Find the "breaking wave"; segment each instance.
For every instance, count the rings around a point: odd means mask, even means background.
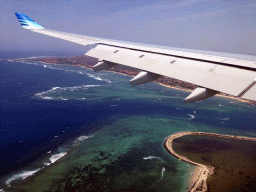
[[[34,65],[40,65],[38,63],[34,62],[20,61],[14,61],[17,62],[25,64]],[[14,62],[13,60],[9,60],[7,61]]]
[[[82,75],[87,74],[89,77],[99,81],[104,81],[109,83],[113,83],[110,80],[106,79],[102,79],[101,77],[97,76],[87,73],[86,72],[86,71],[66,69],[61,68],[62,65],[48,64],[49,63],[39,62],[34,62],[20,61],[18,62],[29,64],[39,65],[39,64],[43,66],[45,68],[56,70],[64,71],[68,72],[72,72],[77,73]],[[40,58],[38,57],[30,57],[28,58],[20,58],[23,59],[27,59],[36,58]],[[11,62],[13,62],[13,60],[8,60]],[[58,66],[59,67],[54,67],[54,66]]]
[[[49,90],[45,91],[36,94],[34,95],[42,99],[49,100],[67,100],[69,99],[64,97],[62,96],[64,95],[60,96],[59,95],[64,93],[65,91],[74,92],[74,91],[87,90],[88,88],[97,87],[101,85],[84,85],[80,86],[66,87],[54,87]],[[86,98],[81,98],[84,99]],[[57,94],[57,98],[56,96]]]
[[[60,158],[64,157],[71,148],[72,147],[76,146],[76,144],[81,142],[89,138],[95,137],[93,136],[95,135],[92,135],[88,136],[80,136],[75,140],[73,145],[65,145],[58,148],[59,153],[51,155],[49,159],[50,162],[45,162],[44,165],[48,166],[53,163],[60,159]],[[50,152],[51,154],[51,151]]]
[[[53,163],[55,162],[66,155],[68,153],[66,152],[60,152],[62,153],[55,154],[51,156],[49,160],[51,161],[49,162],[45,162],[44,165],[48,166]]]
[[[28,59],[41,58],[54,57],[52,56],[32,56],[32,57],[18,58],[19,59]]]
[[[228,118],[222,118],[216,117],[219,119],[225,121],[230,119]]]
[[[162,161],[163,163],[163,161],[160,157],[152,156],[148,156],[150,157],[146,157],[142,158],[145,160],[152,159],[158,159]]]
[[[188,120],[195,119],[195,116],[190,114],[187,114],[191,117],[190,118],[186,118],[180,117],[171,116],[172,118],[184,120]]]
[[[102,80],[98,75],[97,77],[91,74],[86,74],[91,78],[92,78],[96,80],[102,81]]]
[[[103,79],[103,81],[105,81],[109,83],[113,83],[111,81],[107,79]]]
[[[84,97],[82,98],[77,98],[77,100],[85,100],[87,98]]]
[[[191,118],[189,119],[195,119],[195,116],[190,114],[188,114]]]
[[[40,170],[42,169],[41,168],[31,171],[25,171],[21,173],[13,175],[13,176],[8,179],[7,179],[6,183],[9,187],[10,185],[10,183],[15,180],[23,180],[30,176],[31,176]]]
[[[93,135],[89,136],[81,136],[77,138],[74,142],[74,143],[81,142],[89,138],[91,138],[95,136]]]
[[[43,64],[43,67],[46,68],[57,70],[66,71],[67,72],[71,72],[78,73],[84,75],[82,74],[87,74],[83,72],[84,71],[74,70],[67,69],[52,67],[55,65],[53,64],[54,65],[50,64]],[[60,65],[59,65],[60,67],[62,66]]]
[[[46,64],[43,65],[44,68],[48,68],[56,70],[61,70],[61,71],[65,69],[57,68],[52,67],[52,65]]]
[[[40,98],[47,100],[52,100],[56,98],[50,97],[46,97],[48,96],[44,97],[43,96]]]
[[[148,186],[147,190],[153,186],[157,183],[161,181],[164,175],[165,170],[165,166],[164,168],[163,166],[160,179],[155,183],[149,187]],[[158,159],[162,161],[160,162],[165,162],[159,157],[153,156],[150,156],[142,158],[145,160],[154,159]]]
[[[99,81],[104,81],[109,83],[113,83],[109,80],[107,79],[102,79],[101,77],[97,76],[97,77],[91,74],[87,74],[89,77]]]
[[[89,138],[91,138],[95,135],[92,135],[88,136],[80,136],[70,145],[65,145],[61,146],[57,149],[57,153],[50,156],[48,161],[44,162],[42,167],[38,168],[34,170],[27,171],[23,171],[19,173],[13,175],[6,180],[5,183],[9,188],[11,183],[11,182],[17,180],[23,180],[33,175],[37,172],[48,166],[54,163],[66,155],[67,155],[71,148],[77,146],[77,143],[83,142],[85,140]],[[49,151],[48,150],[46,158],[51,152],[52,154],[52,151]]]
[[[164,175],[165,170],[165,166],[164,168],[163,166],[160,179],[155,183],[148,188],[147,189],[147,190],[152,187],[156,184],[161,181]]]
[[[159,181],[163,178],[165,170],[165,166],[164,168],[163,166],[162,173],[161,177]]]
[[[82,75],[87,74],[89,77],[99,81],[104,81],[109,83],[113,83],[110,80],[106,79],[102,79],[101,77],[93,75],[94,74],[89,74],[88,72],[88,74],[84,71],[76,70],[66,69],[54,67],[54,64],[42,64],[44,68],[52,69],[57,70],[63,71],[70,72],[78,73]],[[28,64],[33,64],[38,65],[38,63],[32,63],[21,61]],[[59,65],[60,67],[62,66],[60,65]]]
[[[56,154],[51,156],[50,159],[51,164],[55,162],[59,159],[63,157],[68,153],[66,152],[62,152],[58,154]]]

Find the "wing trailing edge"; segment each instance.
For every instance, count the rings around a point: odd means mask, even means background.
[[[213,55],[200,52],[186,51],[177,50],[174,48],[167,47],[163,48],[157,46],[112,40],[104,39],[82,35],[75,34],[46,29],[24,14],[22,13],[15,13],[22,27],[31,31],[45,35],[61,39],[81,45],[96,45],[85,54],[85,55],[98,58],[100,62],[94,66],[94,70],[98,71],[113,67],[119,64],[140,69],[144,71],[131,80],[131,85],[136,85],[146,83],[154,80],[162,76],[166,76],[197,85],[199,88],[195,89],[191,95],[185,99],[185,102],[193,102],[211,97],[220,91],[240,98],[256,101],[256,57],[249,60],[231,57]]]

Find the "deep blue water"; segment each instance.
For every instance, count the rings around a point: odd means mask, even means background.
[[[128,115],[163,114],[170,114],[170,106],[156,105],[152,108],[152,103],[143,102],[134,100],[132,101],[119,101],[118,104],[124,106],[121,108],[112,108],[113,101],[97,102],[83,102],[75,100],[47,100],[35,98],[35,94],[52,89],[54,87],[71,87],[84,84],[89,85],[106,85],[106,82],[98,81],[85,75],[78,75],[77,73],[63,70],[53,70],[48,68],[44,68],[43,65],[35,65],[16,62],[0,61],[1,70],[0,89],[0,120],[1,132],[0,136],[1,154],[0,163],[0,175],[3,176],[8,173],[13,172],[33,162],[47,153],[47,151],[52,150],[64,142],[82,133],[87,133],[100,128],[100,122],[109,118],[115,115],[124,116]],[[78,67],[64,66],[65,69],[81,69]]]
[[[77,130],[76,127],[89,122],[93,122],[95,118],[100,118],[101,114],[95,115],[93,111],[85,104],[67,101],[52,101],[36,99],[31,99],[36,93],[47,90],[54,86],[79,84],[80,83],[92,83],[90,79],[82,79],[71,73],[67,74],[67,78],[63,78],[59,71],[46,69],[38,66],[12,62],[8,62],[0,61],[1,65],[0,103],[0,114],[1,120],[0,124],[1,130],[0,138],[1,148],[1,154],[0,163],[1,161],[0,173],[2,176],[7,173],[15,170],[25,165],[30,163],[48,151],[74,135],[78,135],[81,130]],[[61,133],[61,136],[55,137]],[[65,129],[65,133],[61,132]],[[102,114],[104,117],[106,114]]]
[[[238,110],[224,113],[208,110],[201,106],[207,104],[211,107],[218,107],[219,103],[229,103],[229,101],[218,99],[210,99],[208,103],[188,105],[183,104],[182,98],[176,100],[183,110],[176,110],[177,106],[158,101],[153,101],[149,99],[135,99],[121,100],[116,103],[115,97],[103,100],[100,103],[97,99],[90,101],[83,101],[74,99],[64,100],[55,100],[41,99],[34,95],[51,90],[55,87],[72,87],[84,85],[100,85],[105,86],[106,91],[100,94],[108,94],[108,89],[115,89],[106,81],[100,81],[87,75],[76,73],[82,68],[69,66],[63,66],[59,68],[62,70],[53,70],[42,65],[35,65],[16,62],[12,62],[0,60],[0,151],[1,155],[0,160],[0,176],[2,177],[10,172],[14,172],[23,167],[33,162],[46,154],[48,150],[53,150],[66,141],[82,134],[87,134],[101,128],[102,124],[112,123],[113,117],[124,117],[128,115],[145,115],[174,116],[188,118],[188,114],[192,114],[196,109],[196,118],[192,121],[195,123],[202,123],[227,130],[246,130],[255,132],[255,113],[252,107],[247,107],[243,105],[243,113]],[[161,95],[163,88],[157,85],[154,89]],[[166,90],[165,94],[176,95],[176,92]],[[217,118],[229,118],[233,121],[222,121]],[[183,97],[189,93],[177,92]],[[129,77],[124,77],[126,84],[128,84]],[[110,106],[117,104],[122,107],[116,108]],[[145,86],[144,89],[149,91],[152,89]],[[184,130],[190,129],[185,127]],[[119,86],[118,82],[115,86]]]

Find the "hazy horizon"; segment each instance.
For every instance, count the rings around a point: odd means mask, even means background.
[[[256,4],[251,1],[242,1],[234,0],[230,1],[190,0],[155,1],[157,0],[133,1],[128,2],[124,1],[111,0],[105,2],[94,0],[90,0],[85,2],[80,0],[70,1],[48,0],[50,1],[38,1],[26,0],[22,1],[12,0],[2,0],[0,10],[2,30],[0,30],[0,50],[25,51],[29,50],[38,51],[48,51],[77,50],[86,52],[86,47],[62,40],[27,31],[21,27],[14,13],[21,12],[26,14],[47,29],[51,29],[79,34],[112,39],[143,43],[175,47],[241,54],[256,55],[256,40],[255,36],[256,16]]]

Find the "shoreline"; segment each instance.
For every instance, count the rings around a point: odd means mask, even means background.
[[[170,87],[170,88],[183,90],[184,91],[190,91],[185,89],[173,87],[166,85],[162,84],[162,86]],[[131,76],[130,75],[126,75],[126,74],[120,72],[110,71],[105,71],[107,72],[116,73],[127,76]],[[84,68],[86,68],[92,70],[91,68],[88,68],[84,66],[78,65],[68,65],[70,66],[78,66]],[[201,168],[198,168],[197,171],[199,175],[202,171]],[[50,65],[57,65],[59,64],[55,64],[53,63]],[[42,62],[40,63],[48,64],[50,63],[46,63]],[[201,175],[197,176],[195,177],[197,178]],[[195,175],[193,172],[193,177]],[[195,182],[192,183],[192,184],[196,182],[196,179]],[[69,64],[65,64],[67,65]],[[159,84],[161,84],[160,82]],[[189,177],[191,177],[190,175]]]
[[[100,131],[98,130],[95,131],[87,130],[88,132],[86,134],[82,133],[81,134],[72,136],[63,142],[62,142],[50,149],[46,150],[47,152],[43,153],[42,154],[38,159],[16,170],[5,175],[1,178],[1,180],[5,180],[2,187],[0,187],[0,192],[1,192],[1,189],[6,190],[12,189],[12,186],[17,187],[16,185],[20,185],[22,183],[26,183],[26,184],[30,183],[33,179],[49,171],[49,169],[56,166],[61,162],[63,162],[67,156],[73,153],[80,144],[88,139],[92,138]],[[28,176],[22,179],[22,175],[27,172],[33,172],[34,170],[35,172]],[[8,184],[5,182],[9,179],[16,176],[20,176],[13,180]],[[60,147],[70,146],[64,151],[59,151]],[[54,156],[58,159],[50,159],[55,155],[59,155],[63,153],[67,153],[65,155],[61,156]],[[78,139],[82,137],[87,137],[81,140]],[[50,152],[49,154],[48,152],[49,150]],[[12,183],[16,183],[16,184],[12,184]]]
[[[251,104],[249,100],[246,100],[232,96],[223,95],[219,94],[217,94],[214,96],[225,98],[231,99],[244,103]],[[158,82],[154,82],[162,86],[172,89],[180,90],[183,91],[190,92],[190,93],[194,91],[195,90],[192,90],[180,87],[175,87]],[[35,61],[37,62],[44,63],[42,64],[58,65],[64,65],[73,66],[77,66],[88,69],[93,70],[92,68],[81,65],[76,65],[64,64],[48,63],[41,61]],[[122,75],[134,77],[133,75],[126,74],[121,72],[113,71],[104,70],[107,72],[109,72],[116,73]],[[29,60],[24,59],[24,61],[32,61],[28,59]],[[13,61],[15,61],[14,59]]]
[[[248,103],[249,105],[249,101],[239,98],[237,98],[233,96],[229,96],[218,94],[217,94],[214,96],[221,97],[231,99],[236,100],[243,103]],[[155,82],[162,86],[167,87],[173,89],[180,90],[188,92],[192,92],[194,91],[189,89],[183,88],[173,87],[169,85],[164,85],[166,84]]]
[[[186,157],[178,154],[173,150],[172,145],[173,140],[180,137],[187,135],[201,135],[214,137],[241,140],[245,140],[256,141],[256,138],[240,136],[230,135],[225,135],[213,133],[199,132],[180,132],[171,135],[167,137],[164,143],[164,147],[167,151],[169,153],[173,156],[180,160],[191,164],[197,166],[193,173],[193,175],[190,182],[191,188],[187,191],[190,192],[196,192],[198,188],[201,188],[201,191],[206,192],[207,190],[207,182],[206,184],[207,179],[210,175],[214,173],[214,167],[208,166],[192,161]]]

